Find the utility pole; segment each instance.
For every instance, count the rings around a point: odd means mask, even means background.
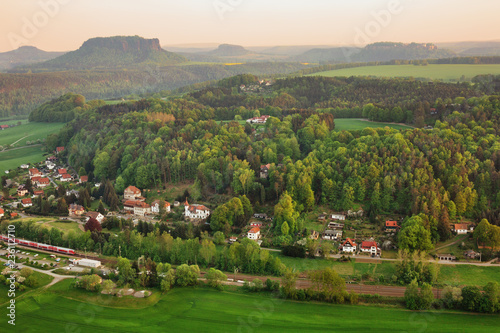
[[[121,258],[121,245],[119,245],[119,255]]]

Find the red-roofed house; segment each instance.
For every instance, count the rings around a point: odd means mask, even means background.
[[[69,207],[69,216],[79,216],[83,215],[85,211],[83,206],[75,204],[70,204]]]
[[[93,212],[88,212],[85,214],[86,218],[86,222],[87,221],[91,218],[97,219],[96,220],[100,223],[102,223],[105,217],[105,216],[98,212],[92,211]]]
[[[18,216],[18,213],[16,212],[11,212],[10,214],[11,218],[14,218]]]
[[[268,178],[269,171],[271,167],[271,164],[266,164],[268,165],[262,165],[260,168],[260,178],[265,179],[263,178]]]
[[[64,168],[60,169],[58,169],[58,174],[61,175],[68,173],[66,172],[68,171]]]
[[[63,147],[57,147],[56,150],[56,154],[63,152],[65,148]]]
[[[41,177],[42,175],[42,173],[37,169],[35,168],[31,168],[33,169],[29,169],[29,174],[31,179],[35,177]]]
[[[260,239],[260,228],[256,227],[253,227],[248,233],[248,239],[256,240]]]
[[[453,227],[454,231],[458,234],[466,234],[473,231],[473,227],[470,228],[470,231],[469,229],[469,225],[467,224],[454,224]]]
[[[45,178],[41,177],[37,179],[37,186],[40,187],[45,187],[50,185],[50,181],[49,178]]]
[[[160,200],[156,200],[152,202],[151,207],[151,213],[159,214],[160,212]],[[169,202],[165,202],[165,207],[164,207],[166,212],[169,213],[171,210],[170,206],[171,206]]]
[[[29,207],[33,206],[32,205],[32,201],[31,198],[25,198],[27,199],[22,199],[21,201],[24,208]]]
[[[206,219],[210,215],[210,211],[206,206],[197,204],[189,205],[188,201],[186,198],[185,207],[185,215],[187,218],[198,219]]]
[[[79,182],[79,183],[83,183],[88,182],[88,176],[81,176]]]
[[[42,190],[36,190],[32,193],[36,196],[38,196],[42,195],[42,196],[44,195],[44,191]]]
[[[69,174],[65,173],[61,175],[61,179],[59,179],[63,182],[71,181],[72,180],[72,176]]]
[[[361,252],[364,252],[369,253],[373,255],[377,255],[381,253],[381,249],[379,248],[377,243],[374,241],[363,241],[360,248]]]
[[[141,190],[134,186],[128,186],[124,191],[124,199],[127,200],[137,200],[137,198],[141,197]]]
[[[251,118],[245,121],[248,123],[253,124],[265,124],[270,116],[268,115],[263,115],[263,116]]]
[[[5,213],[3,209],[1,207],[0,210],[0,218],[4,217],[4,213]]]
[[[348,252],[353,253],[356,251],[356,247],[357,247],[356,243],[349,238],[347,238],[345,242],[342,243],[341,248],[343,252]]]
[[[399,230],[398,222],[396,221],[386,221],[385,230],[387,232],[397,232],[398,228]]]
[[[260,227],[258,228],[262,227],[263,223],[259,221],[252,221],[250,224],[251,227]]]
[[[145,202],[133,200],[126,200],[124,203],[124,210],[129,212],[135,215],[144,216],[147,214],[151,214],[151,207],[150,205],[145,203]]]
[[[0,125],[0,129],[3,130],[9,128],[9,125]]]

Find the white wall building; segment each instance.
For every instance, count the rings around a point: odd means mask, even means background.
[[[261,239],[260,238],[260,228],[256,227],[253,227],[248,233],[248,239],[255,240]]]
[[[206,219],[211,213],[209,209],[203,205],[195,204],[191,205],[190,206],[186,198],[185,207],[185,216],[189,218],[196,219]]]

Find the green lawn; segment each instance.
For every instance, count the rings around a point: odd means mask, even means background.
[[[74,222],[52,222],[47,224],[51,227],[54,227],[61,230],[65,233],[68,233],[69,231],[73,231],[77,234],[83,233],[83,231],[79,228],[78,223]]]
[[[164,296],[145,299],[118,298],[111,296],[103,296],[81,292],[79,297],[63,294],[68,282],[64,281],[51,288],[49,292],[34,296],[26,297],[16,303],[16,332],[40,332],[41,328],[47,332],[175,332],[295,332],[339,332],[343,331],[358,332],[418,332],[475,332],[479,331],[498,332],[500,328],[499,316],[438,312],[412,312],[401,309],[363,306],[337,305],[286,301],[262,295],[226,291],[222,292],[204,288],[194,289],[174,289]],[[0,330],[6,332],[13,331],[5,319],[0,322]],[[7,310],[2,306],[0,316],[4,318]]]
[[[64,123],[44,123],[32,122],[15,127],[0,131],[0,145],[4,146],[7,145],[13,145],[12,147],[20,147],[25,146],[27,141],[33,141],[45,139],[47,136],[53,133],[56,133],[63,127]],[[13,144],[17,141],[19,141],[14,145]]]
[[[348,77],[353,76],[365,76],[388,77],[409,77],[435,79],[446,81],[458,81],[463,75],[468,81],[475,76],[482,74],[500,74],[500,65],[482,65],[460,64],[443,64],[441,65],[433,64],[426,66],[404,65],[395,65],[369,66],[343,69],[321,72],[309,75],[310,76],[324,76],[329,77],[344,76]]]
[[[33,288],[28,288],[25,290],[21,292],[22,291],[16,291],[16,298],[29,292],[36,289],[46,285],[50,283],[53,279],[53,277],[43,273],[37,272],[34,271],[33,274],[36,278],[38,282],[37,286]],[[8,294],[9,290],[7,286],[4,283],[0,284],[0,305],[2,305],[10,301],[10,298]],[[3,270],[4,266],[2,266]],[[4,306],[0,307],[4,308]]]
[[[5,152],[0,152],[0,174],[4,174],[5,170],[14,169],[18,167],[23,164],[36,163],[43,161],[44,159],[43,155],[44,153],[41,148],[41,146],[37,146],[33,147],[29,147],[7,151]]]
[[[361,119],[353,119],[347,118],[349,119],[335,119],[335,131],[350,130],[361,130],[367,128],[381,128],[388,127],[393,128],[398,130],[405,129],[411,129],[411,127],[409,126],[402,125],[391,123],[373,122]]]
[[[444,284],[457,285],[472,285],[483,286],[492,281],[500,281],[500,267],[488,267],[469,265],[440,265],[439,282]]]

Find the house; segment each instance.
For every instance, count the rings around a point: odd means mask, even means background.
[[[26,186],[22,185],[18,187],[17,191],[17,195],[20,197],[25,196],[28,192],[28,190],[24,187]]]
[[[341,213],[335,213],[331,215],[331,219],[335,220],[339,220],[344,221],[346,219],[346,215],[345,215]]]
[[[325,214],[321,214],[318,216],[318,220],[323,221],[326,219],[327,215]]]
[[[456,260],[456,257],[450,254],[437,254],[438,259],[444,261],[452,261]]]
[[[268,217],[267,214],[263,213],[256,213],[255,215],[254,213],[254,218],[262,219],[266,219]]]
[[[36,190],[33,192],[34,196],[41,196],[39,195],[43,196],[44,195],[44,191],[42,190]]]
[[[341,250],[344,252],[348,252],[353,253],[355,252],[357,247],[356,243],[349,238],[347,238],[346,241],[343,242],[341,246]]]
[[[72,180],[72,176],[66,173],[61,175],[61,179],[59,179],[63,182],[71,181]]]
[[[313,240],[317,240],[319,238],[319,234],[318,232],[313,230],[310,236],[308,237]]]
[[[430,114],[432,115],[436,115],[438,113],[436,108],[430,108]]]
[[[130,213],[135,215],[144,216],[147,214],[151,214],[151,206],[142,201],[132,200],[126,200],[124,203],[124,210]]]
[[[60,175],[67,174],[67,170],[64,168],[60,168],[62,169],[58,169],[58,174]]]
[[[83,183],[88,182],[88,176],[81,176],[79,182],[79,183]]]
[[[248,233],[248,239],[255,240],[261,239],[260,238],[260,228],[256,227],[253,227]]]
[[[210,214],[210,210],[206,207],[203,205],[196,204],[192,205],[189,205],[188,201],[186,198],[185,207],[185,216],[188,218],[199,219],[203,219],[207,218]]]
[[[16,212],[11,212],[10,215],[11,218],[14,218],[18,217],[18,213]]]
[[[77,198],[79,198],[79,191],[75,190],[67,190],[66,192],[66,196],[68,197],[73,195]]]
[[[50,185],[50,181],[49,178],[46,178],[40,177],[37,182],[37,186],[40,187],[45,187]]]
[[[386,221],[385,228],[385,232],[389,232],[394,233],[399,229],[398,222],[396,221]]]
[[[252,221],[250,224],[251,227],[260,227],[258,228],[262,227],[263,223],[259,221]]]
[[[22,199],[21,202],[23,207],[25,208],[30,207],[32,206],[32,202],[31,198],[25,198],[27,199]]]
[[[22,164],[20,167],[23,169],[28,169],[29,167],[29,165],[27,164]]]
[[[86,216],[86,221],[87,221],[91,218],[97,219],[96,220],[100,223],[102,223],[105,217],[101,213],[97,212],[88,212],[84,215]]]
[[[267,164],[265,165],[261,165],[260,170],[260,178],[263,179],[268,178],[268,174],[271,167],[271,164]]]
[[[343,231],[341,230],[325,230],[325,231],[322,238],[325,240],[336,240],[342,237]]]
[[[361,252],[369,253],[372,255],[379,255],[381,254],[381,250],[378,245],[375,241],[363,241],[361,244],[360,248]]]
[[[70,204],[69,207],[69,216],[75,217],[76,216],[80,216],[84,214],[85,212],[84,207],[80,205],[74,204]]]
[[[480,254],[472,250],[469,250],[464,252],[464,257],[470,259],[476,259],[481,256],[480,255]]]
[[[124,199],[127,200],[140,201],[144,201],[141,195],[141,190],[134,186],[128,186],[124,191]]]
[[[5,213],[3,209],[1,207],[0,210],[0,218],[4,217],[4,213]]]
[[[58,154],[63,152],[65,148],[63,147],[56,147],[56,154]]]
[[[52,162],[48,161],[46,161],[46,165],[49,170],[53,170],[56,166],[56,164]]]
[[[233,236],[229,238],[229,243],[231,244],[237,241],[239,239],[237,237]]]
[[[3,130],[9,128],[9,125],[0,125],[0,130]]]
[[[151,213],[158,214],[160,213],[160,200],[156,200],[152,202],[151,207]],[[169,213],[171,212],[171,206],[169,202],[165,202],[165,207],[164,207],[166,212]]]
[[[344,227],[344,224],[334,222],[330,222],[328,225],[328,229],[333,229],[333,230],[337,229],[341,229],[341,231]]]
[[[35,177],[41,177],[42,175],[42,174],[38,169],[34,168],[30,169],[29,170],[29,175],[31,179]]]
[[[454,231],[458,234],[466,234],[470,231],[471,232],[473,231],[473,227],[469,228],[471,229],[469,230],[468,224],[454,224],[453,227]]]
[[[245,121],[248,123],[253,124],[265,124],[270,116],[268,115],[263,115],[263,116],[251,118]]]

